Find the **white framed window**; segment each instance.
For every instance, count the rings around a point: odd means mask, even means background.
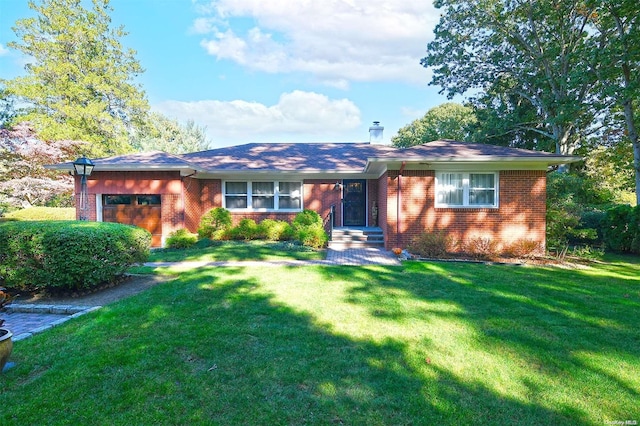
[[[440,172],[436,174],[436,198],[435,203],[436,207],[489,207],[493,208],[498,207],[498,174],[493,172],[488,173],[484,172]]]
[[[280,181],[225,181],[223,184],[223,191],[224,207],[230,210],[276,211],[302,211],[302,182]]]

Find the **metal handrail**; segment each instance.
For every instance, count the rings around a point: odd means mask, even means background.
[[[329,214],[326,216],[323,222],[323,226],[325,230],[328,234],[329,240],[332,240],[332,235],[333,229],[335,225],[335,210],[336,206],[335,205],[331,205]]]

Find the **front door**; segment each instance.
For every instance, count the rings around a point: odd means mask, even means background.
[[[366,226],[366,180],[343,180],[343,186],[344,190],[343,197],[343,213],[344,217],[343,222],[343,226]]]

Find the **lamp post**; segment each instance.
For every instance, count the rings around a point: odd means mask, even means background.
[[[88,210],[89,208],[87,188],[87,178],[92,172],[95,165],[91,160],[83,156],[84,157],[79,158],[73,162],[75,173],[81,177],[81,187],[79,199],[80,220],[88,220]]]

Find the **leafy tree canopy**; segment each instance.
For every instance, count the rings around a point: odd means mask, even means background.
[[[436,0],[434,5],[442,10],[441,19],[435,30],[435,39],[427,46],[427,56],[422,59],[422,64],[433,69],[432,84],[440,86],[450,96],[475,91],[487,106],[494,96],[507,95],[496,101],[505,106],[503,114],[512,113],[529,118],[521,109],[535,111],[536,122],[518,122],[519,129],[538,133],[553,140],[557,153],[570,154],[579,146],[580,138],[593,122],[598,110],[598,100],[595,96],[598,86],[593,64],[593,58],[601,40],[591,24],[592,9],[585,7],[583,0],[569,0],[560,2],[556,0],[522,1],[498,0]]]
[[[92,9],[86,9],[81,0],[43,0],[37,3],[30,0],[29,7],[36,12],[36,16],[18,20],[13,29],[20,41],[8,43],[8,48],[17,49],[31,60],[26,66],[27,75],[1,82],[5,85],[4,97],[11,97],[19,100],[21,105],[27,105],[13,117],[12,122],[30,121],[43,140],[82,140],[90,142],[90,148],[86,154],[94,156],[117,154],[130,151],[129,137],[141,127],[148,109],[148,102],[142,89],[132,81],[142,70],[133,50],[123,48],[119,40],[126,35],[122,27],[113,28],[111,24],[109,0],[92,0]]]
[[[461,141],[467,141],[469,138],[469,129],[477,122],[476,117],[472,108],[456,103],[450,102],[435,107],[431,109],[421,118],[415,120],[411,123],[399,130],[397,135],[391,138],[392,144],[397,147],[407,147],[421,144],[440,139],[451,139]]]
[[[211,144],[206,135],[206,129],[198,126],[190,119],[185,126],[158,113],[151,113],[147,125],[149,131],[142,134],[132,140],[132,144],[135,149],[142,151],[150,151],[157,150],[169,153],[177,154],[200,151],[208,149]]]

